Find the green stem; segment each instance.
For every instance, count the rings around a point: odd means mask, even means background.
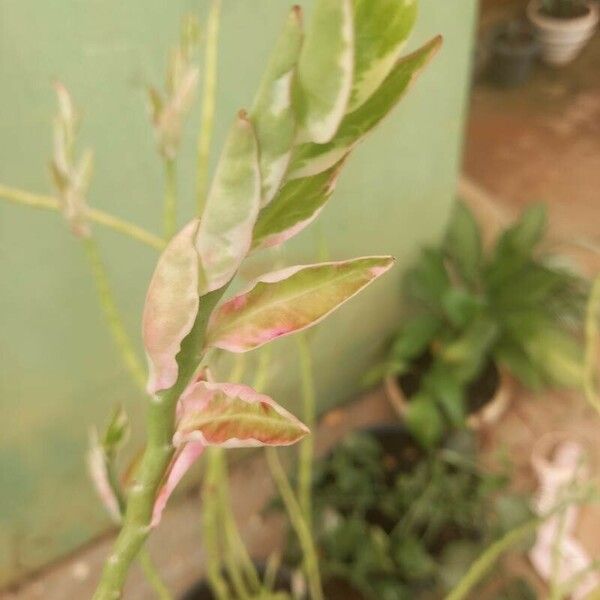
[[[133,239],[155,249],[160,250],[164,248],[165,244],[164,240],[136,225],[128,222],[110,214],[102,211],[90,208],[86,208],[86,216],[89,220]],[[2,185],[0,185],[0,197],[9,202],[33,208],[61,212],[61,203],[54,197],[36,194]]]
[[[312,600],[324,600],[317,555],[312,534],[304,518],[302,509],[294,494],[294,492],[274,447],[267,447],[266,452],[267,462],[271,473],[282,499],[291,522],[299,541],[304,557],[304,565],[310,593]]]
[[[90,236],[82,239],[96,285],[99,301],[107,321],[109,329],[126,367],[136,385],[143,390],[145,386],[145,369],[139,359],[132,342],[126,330],[117,306],[106,269],[101,257],[98,247],[94,238]]]
[[[229,587],[222,574],[221,557],[221,551],[217,526],[219,519],[219,496],[218,481],[219,475],[218,471],[217,448],[207,449],[207,463],[202,490],[203,509],[202,514],[202,527],[206,552],[207,570],[207,577],[213,593],[217,600],[229,600],[230,596]]]
[[[470,593],[473,589],[483,578],[493,566],[498,559],[509,549],[521,541],[534,531],[541,523],[541,519],[534,519],[510,531],[496,542],[487,548],[483,554],[474,562],[455,588],[446,596],[445,600],[462,600],[469,597]]]
[[[584,391],[588,401],[600,414],[600,395],[598,389],[598,375],[597,371],[598,359],[598,346],[600,342],[599,320],[600,318],[600,276],[594,281],[588,302],[585,326],[586,345],[585,352]]]
[[[177,200],[178,192],[176,159],[165,158],[165,190],[164,213],[164,236],[166,241],[169,241],[177,231]]]
[[[147,421],[147,444],[129,494],[123,525],[111,552],[106,562],[93,600],[115,600],[120,599],[129,568],[149,536],[155,498],[174,455],[172,440],[174,434],[176,405],[179,398],[202,366],[204,354],[204,337],[209,316],[226,289],[222,288],[203,297],[203,303],[191,333],[187,336],[177,357],[179,370],[177,383],[170,389],[156,394],[149,403]]]
[[[304,334],[300,334],[297,339],[300,362],[303,406],[303,416],[304,422],[309,429],[313,431],[316,419],[316,400],[314,376],[312,361],[308,339]],[[314,435],[308,435],[300,442],[299,457],[298,496],[307,526],[312,530],[312,474],[314,454]]]
[[[143,548],[140,552],[138,560],[146,578],[155,592],[157,597],[160,600],[173,600],[173,597],[161,579],[157,571],[147,550]]]
[[[209,158],[214,128],[216,101],[218,58],[218,44],[221,0],[213,0],[207,23],[202,104],[202,114],[198,141],[197,174],[197,209],[198,215],[202,215],[208,188],[209,166]]]

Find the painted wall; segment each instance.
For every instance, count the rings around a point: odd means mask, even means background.
[[[0,585],[86,542],[108,525],[87,483],[84,466],[84,452],[89,426],[104,423],[112,405],[122,401],[136,418],[138,438],[144,400],[129,382],[103,324],[83,251],[57,215],[0,203],[0,412],[3,426],[0,438]],[[143,83],[161,81],[167,49],[177,35],[180,16],[190,8],[205,13],[207,1],[113,0],[0,0],[0,182],[42,192],[50,190],[46,167],[51,151],[51,118],[54,112],[53,79],[63,80],[85,112],[81,140],[94,148],[97,163],[90,203],[160,232],[162,174],[144,107]],[[285,253],[288,261],[312,261],[323,240],[332,258],[389,253],[398,256],[399,268],[334,317],[313,336],[323,409],[356,393],[360,373],[381,344],[382,337],[397,320],[399,277],[421,244],[440,236],[451,204],[459,156],[475,0],[424,0],[412,47],[441,31],[447,40],[443,51],[393,117],[356,152],[320,222],[291,243]],[[224,0],[217,140],[219,146],[235,110],[248,105],[288,4],[282,0]],[[112,233],[98,230],[98,236],[127,324],[139,345],[139,320],[146,286],[156,257],[154,252]],[[293,407],[296,397],[293,343],[281,342],[274,366],[277,400]],[[181,164],[182,222],[191,212],[195,130],[199,115],[195,114]],[[271,267],[273,256],[258,257],[246,274]]]

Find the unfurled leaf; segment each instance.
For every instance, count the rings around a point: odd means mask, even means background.
[[[295,104],[300,118],[303,139],[317,143],[327,143],[333,138],[346,112],[352,87],[354,64],[354,32],[352,0],[317,0],[298,64],[297,88],[295,96]]]
[[[186,391],[180,401],[178,423],[173,442],[177,449],[156,499],[153,512],[152,527],[158,525],[163,511],[171,494],[184,475],[200,456],[206,447],[213,446],[232,448],[291,445],[309,433],[309,429],[290,413],[274,402],[271,398],[244,385],[198,381]]]
[[[345,116],[332,140],[327,143],[305,143],[296,148],[292,156],[288,178],[291,179],[312,176],[330,168],[345,156],[392,110],[407,91],[410,85],[441,46],[441,37],[436,37],[422,48],[398,61],[392,71],[373,95],[361,107]]]
[[[241,112],[231,130],[221,157],[198,231],[196,246],[200,259],[201,267],[199,287],[201,295],[221,288],[232,279],[251,246],[253,229],[257,218],[260,205],[260,176],[258,160],[258,148],[253,128],[245,113]]]
[[[159,491],[154,503],[151,527],[156,527],[160,522],[165,507],[174,490],[191,466],[196,462],[203,452],[205,448],[204,444],[198,442],[187,444],[177,451],[167,471],[165,480]]]
[[[176,358],[183,340],[190,332],[194,324],[199,307],[198,279],[199,267],[199,258],[194,244],[200,221],[196,219],[191,222],[178,234],[173,238],[160,257],[148,290],[143,316],[143,340],[149,363],[149,372],[148,391],[152,394],[172,387],[177,379],[178,369]]]
[[[127,441],[130,433],[130,425],[128,416],[123,407],[120,406],[115,409],[102,440],[102,444],[108,454],[113,454],[118,451],[121,446]]]
[[[445,251],[452,261],[453,265],[466,284],[473,286],[479,281],[482,255],[482,245],[478,225],[470,209],[460,201],[455,207],[453,215],[448,230],[445,245]]]
[[[348,113],[361,106],[376,90],[388,75],[400,57],[400,53],[415,23],[417,12],[417,0],[353,0],[355,20],[355,62],[354,83]]]
[[[305,228],[317,218],[326,203],[333,193],[343,165],[343,160],[332,168],[316,176],[302,179],[293,180],[285,185],[269,205],[260,212],[254,231],[253,244],[254,248],[267,248],[279,245],[294,236]]]
[[[286,172],[295,138],[297,122],[295,112],[292,105],[292,89],[296,67],[303,40],[301,8],[295,5],[278,41],[260,86],[254,106],[250,114],[260,149],[260,169],[262,180],[261,205],[264,206],[270,202],[280,186]]]
[[[347,261],[294,267],[268,274],[258,279],[247,293],[240,294],[220,307],[212,316],[207,333],[207,345],[234,352],[245,352],[263,345],[277,338],[301,331],[317,323],[392,267],[394,260],[390,257],[367,257]]]
[[[309,433],[308,428],[289,412],[277,404],[269,397],[241,384],[221,383],[212,383],[202,381],[193,386],[182,399],[181,415],[174,440],[176,446],[190,442],[200,442],[206,446],[216,446],[233,448],[263,446],[280,446],[293,444]]]

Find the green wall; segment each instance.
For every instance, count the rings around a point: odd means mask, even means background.
[[[122,401],[137,418],[142,416],[143,399],[129,382],[103,324],[83,251],[57,215],[0,203],[0,413],[3,421],[0,442],[0,585],[77,547],[108,526],[87,482],[84,467],[84,451],[89,426],[104,422],[112,405]],[[144,107],[143,83],[161,81],[167,48],[177,36],[180,15],[190,8],[205,13],[207,0],[85,0],[0,0],[0,182],[42,192],[49,190],[47,171],[54,100],[51,84],[57,78],[66,84],[85,113],[81,140],[95,149],[96,169],[90,203],[160,232],[162,174]],[[293,241],[285,251],[288,261],[311,261],[324,240],[332,258],[391,253],[398,257],[399,268],[342,310],[313,336],[322,408],[328,407],[356,393],[358,378],[398,315],[398,283],[402,270],[421,244],[440,235],[450,208],[459,159],[475,0],[423,0],[419,22],[411,47],[441,31],[446,39],[444,50],[394,115],[356,152],[320,222]],[[224,0],[217,138],[218,146],[236,109],[248,105],[289,2],[281,0]],[[105,230],[97,233],[129,329],[139,344],[139,318],[146,288],[156,253]],[[276,395],[283,404],[295,405],[296,377],[290,342],[275,350]],[[185,214],[191,214],[194,131],[186,139],[180,175]],[[272,255],[257,256],[246,275],[271,267]]]

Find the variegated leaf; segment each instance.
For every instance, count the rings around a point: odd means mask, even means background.
[[[334,139],[326,144],[305,143],[299,146],[294,150],[287,179],[294,179],[312,176],[330,168],[356,146],[376,126],[387,116],[407,91],[409,87],[439,48],[441,44],[441,37],[436,37],[422,48],[400,60],[376,92],[359,108],[345,116]]]
[[[107,456],[105,448],[99,439],[97,431],[93,430],[90,436],[90,442],[87,457],[87,463],[89,475],[96,491],[103,505],[114,522],[119,523],[121,519],[121,507],[119,502],[118,493],[114,488],[109,473],[109,460]]]
[[[232,448],[266,446],[281,446],[294,444],[310,432],[307,427],[293,415],[273,401],[270,397],[260,393],[245,385],[229,383],[214,383],[202,381],[195,384],[183,397],[181,416],[174,439],[175,446],[191,442],[199,442],[207,446],[215,446]]]
[[[279,189],[287,169],[296,134],[296,116],[292,104],[292,87],[297,63],[303,40],[301,8],[296,5],[292,10],[275,48],[259,89],[255,103],[250,115],[254,126],[260,150],[260,169],[262,181],[261,206],[268,204]]]
[[[363,289],[392,266],[394,261],[392,257],[368,257],[345,261],[293,267],[265,275],[258,279],[248,292],[241,294],[224,304],[212,315],[207,332],[207,345],[234,352],[245,352],[261,346],[277,338],[301,331],[317,323]]]
[[[337,165],[317,176],[294,180],[285,185],[269,205],[260,212],[254,231],[253,248],[265,248],[274,247],[286,241],[301,231],[316,219],[326,203],[333,193],[344,161],[340,161]]]
[[[143,314],[143,340],[149,363],[149,379],[147,388],[149,393],[153,394],[172,387],[177,379],[178,369],[176,358],[183,340],[192,329],[199,307],[199,258],[194,244],[200,221],[196,219],[191,222],[178,234],[172,239],[160,257],[149,287]]]
[[[250,248],[253,230],[260,206],[260,176],[258,160],[258,148],[253,128],[245,113],[241,112],[233,126],[225,145],[215,176],[198,231],[196,246],[201,262],[199,289],[201,295],[221,288],[231,280]]]
[[[353,0],[355,20],[355,59],[354,82],[348,112],[352,112],[361,106],[379,87],[391,71],[399,58],[403,47],[415,23],[417,12],[417,0]]]
[[[156,527],[160,522],[162,515],[167,503],[175,488],[192,465],[196,462],[203,452],[205,447],[204,444],[196,442],[185,445],[177,451],[168,469],[165,480],[159,491],[154,503],[151,527]]]
[[[354,67],[354,33],[352,0],[317,0],[311,22],[300,57],[298,68],[298,83],[295,96],[296,106],[302,126],[301,137],[304,141],[323,143],[329,142],[334,136],[346,112],[351,93]]]

